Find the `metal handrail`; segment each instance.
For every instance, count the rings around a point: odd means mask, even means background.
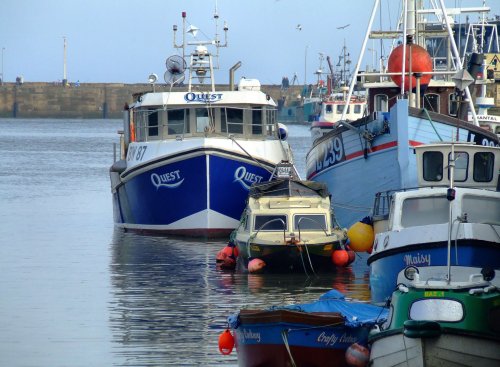
[[[321,223],[318,222],[318,221],[311,218],[305,217],[301,217],[303,218],[300,218],[297,224],[297,228],[299,232],[299,241],[301,241],[301,234],[300,223],[305,219],[313,222],[319,224],[320,228],[324,231],[326,237],[328,234],[326,230],[326,228],[321,228]]]
[[[259,228],[255,234],[254,236],[255,238],[258,234],[264,227],[273,222],[279,221],[283,224],[283,228],[284,242],[286,241],[286,223],[280,218],[274,218],[276,219],[272,219],[266,222],[261,226]]]

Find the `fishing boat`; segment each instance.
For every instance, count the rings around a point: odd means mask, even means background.
[[[363,85],[367,92],[367,113],[365,117],[351,122],[346,121],[349,103],[345,105],[341,117],[329,133],[316,140],[307,155],[307,180],[325,182],[334,199],[333,206],[341,225],[347,227],[370,213],[374,196],[377,192],[415,187],[417,183],[415,171],[416,160],[412,152],[412,147],[437,141],[465,141],[491,146],[499,146],[498,136],[480,127],[468,84],[473,81],[480,68],[468,58],[461,58],[454,40],[448,11],[442,2],[439,8],[423,9],[423,2],[414,0],[402,1],[403,15],[396,31],[372,31],[372,26],[380,1],[376,0],[371,15],[354,74],[364,81]],[[387,63],[380,72],[360,73],[360,67],[369,37],[376,39],[390,38],[394,46]],[[488,7],[453,9],[449,14],[462,14],[479,11],[486,12]],[[449,39],[452,55],[440,54],[437,45],[447,45]],[[350,103],[357,78],[352,78],[346,100]],[[469,108],[474,121],[468,122],[467,115]]]
[[[500,366],[500,270],[458,266],[414,267],[410,266],[399,273],[397,283],[397,288],[392,294],[388,319],[386,323],[372,331],[369,337],[371,348],[369,365],[375,367],[408,366]]]
[[[317,120],[320,113],[321,104],[326,95],[330,93],[333,80],[331,79],[329,74],[327,74],[326,83],[323,77],[323,68],[324,54],[319,52],[319,67],[314,73],[316,77],[316,83],[307,85],[305,81],[301,92],[299,96],[298,106],[296,108],[296,122],[302,124],[310,125],[313,121]],[[329,63],[329,58],[327,57]]]
[[[350,301],[346,301],[342,293],[332,290],[322,295],[316,302],[294,305],[274,306],[267,309],[257,310],[243,309],[228,318],[229,326],[233,331],[238,357],[238,367],[265,366],[283,367],[294,366],[348,366],[348,361],[356,359],[353,355],[357,354],[358,359],[368,358],[368,351],[366,345],[369,332],[374,325],[385,322],[387,315],[387,309],[365,303]]]
[[[349,90],[348,84],[352,76],[350,69],[351,61],[345,42],[336,65],[337,71],[333,66],[329,57],[327,57],[327,62],[331,73],[327,75],[327,83],[328,89],[317,109],[317,116],[313,119],[310,127],[312,142],[313,142],[332,130],[340,120],[345,106],[347,105],[346,115],[343,117],[348,121],[354,121],[360,119],[366,115],[367,109],[366,97],[364,91],[356,91],[356,95],[351,96],[351,100],[347,104],[347,93]]]
[[[370,268],[370,286],[373,303],[382,303],[390,296],[396,284],[397,274],[407,266],[443,266],[447,264],[448,258],[447,250],[449,241],[453,247],[452,265],[470,266],[474,267],[500,269],[500,193],[499,189],[500,147],[493,147],[463,143],[438,143],[415,147],[418,172],[419,188],[381,193],[375,199],[373,218],[375,234],[373,249],[367,261]]]
[[[219,49],[228,45],[222,42],[216,32],[215,40],[185,40],[190,35],[196,36],[198,28],[192,25],[186,28],[186,13],[183,11],[182,44],[177,45],[176,36],[177,26],[174,26],[174,47],[182,50],[182,55],[173,55],[166,60],[165,85],[156,86],[157,75],[151,74],[149,79],[153,90],[136,95],[133,103],[127,106],[124,112],[124,127],[121,133],[120,158],[110,168],[111,187],[113,198],[114,219],[117,226],[127,230],[149,233],[211,237],[226,236],[237,226],[247,198],[249,188],[253,183],[267,181],[276,165],[283,160],[292,160],[291,151],[286,140],[286,127],[276,122],[276,104],[270,96],[262,92],[259,80],[241,78],[235,91],[234,73],[241,65],[240,61],[231,68],[229,86],[224,90],[216,90],[213,72],[218,68]],[[183,83],[186,69],[190,78],[187,86]],[[185,54],[187,48],[193,48],[189,55]],[[227,33],[228,28],[225,24],[223,32]],[[214,18],[217,24],[218,16],[216,12]]]
[[[253,184],[250,190],[247,205],[243,213],[240,225],[235,230],[231,237],[238,250],[238,261],[251,272],[262,271],[280,271],[313,273],[324,270],[334,270],[332,256],[336,250],[344,250],[344,244],[347,238],[344,230],[337,226],[331,206],[330,195],[325,185],[315,182],[300,180],[294,166],[288,162],[283,162],[277,166],[270,181]]]
[[[355,121],[360,119],[365,116],[367,104],[366,100],[362,94],[352,97],[350,102],[348,104],[346,99],[348,88],[346,87],[342,87],[342,92],[330,94],[328,97],[324,98],[319,107],[320,110],[319,117],[312,122],[310,128],[312,141],[315,141],[334,129],[336,123],[340,121],[345,106],[348,105],[346,115],[343,117],[349,121]]]

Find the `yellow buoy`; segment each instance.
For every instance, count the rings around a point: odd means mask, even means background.
[[[365,217],[362,221],[357,222],[351,226],[347,232],[348,237],[350,242],[349,245],[351,249],[357,252],[364,252],[368,250],[372,247],[374,240],[374,231],[371,219],[369,217]]]

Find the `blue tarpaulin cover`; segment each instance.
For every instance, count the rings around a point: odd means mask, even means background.
[[[369,326],[382,323],[387,319],[388,313],[388,309],[370,304],[345,300],[345,296],[340,292],[336,290],[332,290],[320,296],[319,300],[311,303],[298,304],[294,305],[288,305],[272,306],[267,310],[278,310],[282,309],[308,313],[313,312],[337,312],[343,315],[346,326],[350,327]],[[238,325],[238,313],[228,317],[228,321],[231,328],[235,329]]]

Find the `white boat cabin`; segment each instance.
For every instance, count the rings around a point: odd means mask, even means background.
[[[399,231],[404,228],[409,228],[430,225],[445,224],[449,222],[449,210],[450,202],[447,197],[450,184],[450,162],[452,151],[450,143],[416,146],[419,189],[411,189],[394,193],[389,192],[376,195],[373,216],[375,233],[390,231]],[[452,202],[453,218],[470,223],[485,223],[498,226],[500,222],[500,189],[499,185],[500,163],[500,148],[463,143],[454,143],[453,153],[455,157],[454,178],[453,185],[456,197]]]
[[[329,193],[323,184],[307,181],[283,180],[276,180],[252,186],[245,215],[245,231],[256,233],[261,232],[282,232],[320,231],[330,233],[334,219],[330,204]]]
[[[454,149],[454,158],[455,162],[453,180],[454,186],[474,188],[479,188],[499,191],[500,153],[500,148],[487,146],[462,143],[453,143]],[[452,155],[451,147],[450,143],[424,145],[415,147],[417,161],[418,183],[420,187],[450,186],[450,163]]]
[[[276,116],[277,112],[275,103],[268,95],[256,90],[241,90],[239,91],[204,92],[167,92],[147,93],[139,96],[137,102],[133,104],[127,112],[128,125],[129,131],[125,131],[125,136],[130,136],[130,141],[144,142],[162,140],[181,140],[191,137],[226,137],[231,136],[262,140],[276,136]]]
[[[322,102],[321,109],[321,113],[322,121],[330,122],[334,123],[340,120],[346,103],[345,99],[341,98],[334,98],[330,98]],[[356,98],[352,98],[347,109],[345,119],[349,121],[354,121],[360,119],[366,114],[367,104],[365,100]]]

